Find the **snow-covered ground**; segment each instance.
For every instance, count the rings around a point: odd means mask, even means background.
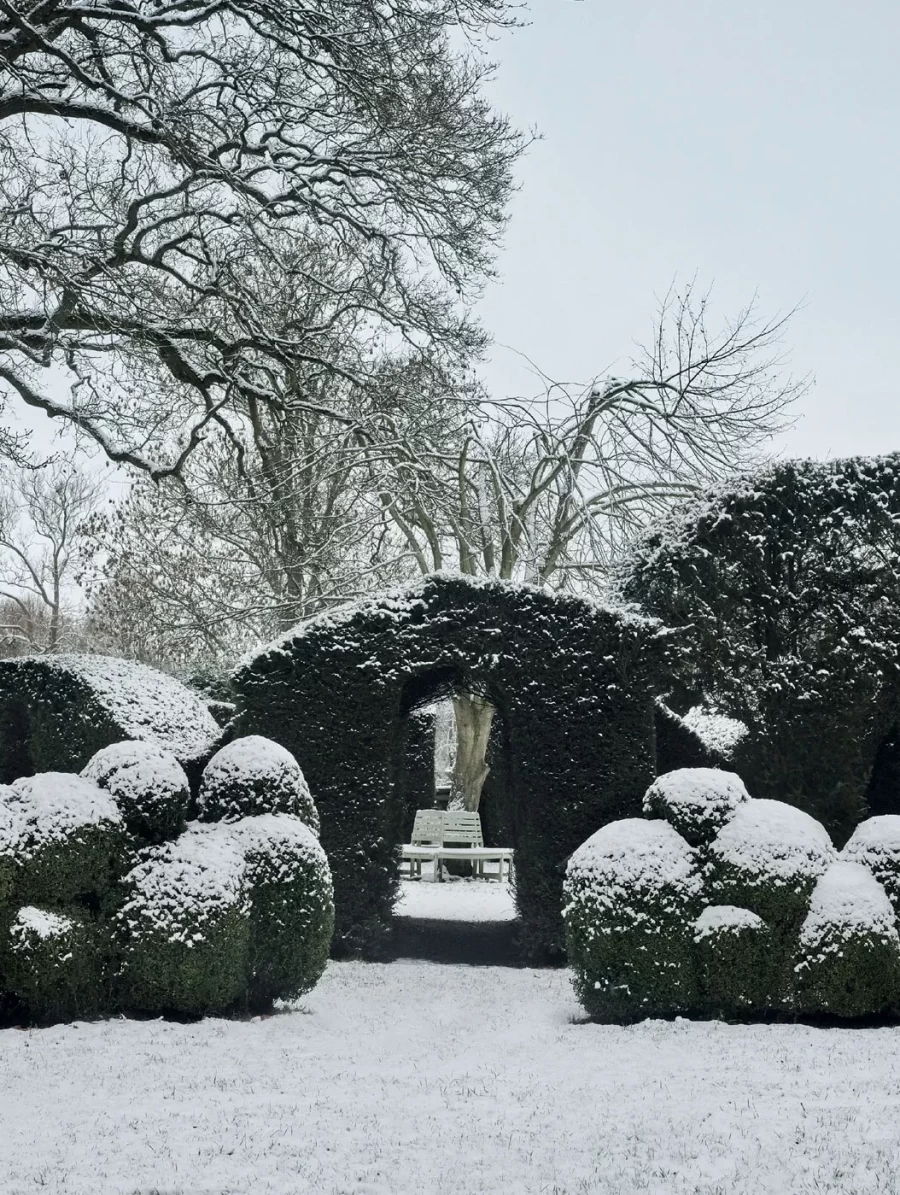
[[[462,1195],[491,1191],[548,1195],[755,1195],[896,1192],[900,1184],[900,1032],[893,1029],[829,1030],[798,1026],[727,1026],[719,1023],[647,1022],[626,1029],[582,1024],[564,972],[397,962],[389,965],[332,963],[319,987],[296,1007],[267,1019],[233,1022],[212,1019],[191,1025],[123,1020],[0,1033],[0,1191],[7,1195],[39,1190],[79,1195],[115,1192],[195,1195],[331,1193]]]
[[[497,922],[515,920],[516,914],[513,897],[507,884],[491,880],[448,879],[440,883],[431,882],[428,872],[432,864],[422,864],[425,877],[421,880],[402,880],[395,915],[400,917],[469,922]]]

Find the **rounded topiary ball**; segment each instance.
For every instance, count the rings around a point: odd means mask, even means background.
[[[751,800],[740,805],[732,817],[711,842],[708,851],[711,895],[715,902],[751,909],[778,931],[793,932],[806,914],[810,896],[817,880],[837,856],[825,827],[804,812],[781,802],[769,800]]]
[[[643,810],[646,816],[663,818],[692,845],[701,845],[709,842],[734,815],[739,807],[751,799],[741,778],[734,773],[712,768],[682,768],[660,775],[646,792],[643,803]]]
[[[0,910],[12,899],[13,880],[16,868],[16,856],[20,833],[20,820],[13,810],[14,793],[10,786],[0,785]]]
[[[897,914],[900,915],[900,815],[881,815],[870,818],[859,824],[841,852],[841,858],[849,862],[854,862],[866,867],[883,886]]]
[[[109,792],[122,814],[129,832],[148,843],[158,843],[175,836],[183,829],[190,799],[189,782],[184,770],[173,754],[154,744],[134,741],[124,741],[107,746],[95,754],[81,772],[82,776],[93,781]]]
[[[114,919],[120,960],[120,996],[126,1010],[196,1016],[227,1011],[245,997],[248,969],[250,910],[244,856],[224,827],[194,824],[175,841],[148,848],[142,861],[123,878],[125,901]]]
[[[16,841],[14,851],[15,866],[12,879],[13,895],[18,903],[56,906],[77,899],[92,901],[103,896],[125,867],[125,828],[121,813],[111,796],[92,781],[71,773],[48,772],[17,780],[11,785],[7,800],[7,808],[15,824]]]
[[[235,740],[219,750],[210,760],[203,773],[198,801],[199,818],[204,821],[230,821],[266,813],[286,813],[297,817],[315,833],[319,832],[318,814],[303,773],[293,755],[277,743],[258,735],[251,735]]]
[[[0,990],[13,998],[29,1020],[36,1022],[84,1017],[103,1011],[106,995],[104,976],[105,953],[101,947],[102,932],[98,924],[71,910],[64,912],[25,906],[4,922],[0,939]]]
[[[266,814],[242,819],[227,826],[228,834],[244,855],[250,904],[250,942],[248,1000],[252,1006],[266,1005],[276,998],[293,999],[312,989],[326,967],[334,922],[333,884],[327,858],[315,834],[295,816],[284,814]]]
[[[701,996],[706,1011],[721,1016],[734,1016],[768,1009],[775,998],[779,977],[769,928],[761,918],[750,910],[729,905],[707,906],[694,923],[694,940],[699,972]]]
[[[588,1013],[605,1021],[618,1021],[685,1011],[695,1006],[696,982],[691,925],[698,912],[702,889],[695,850],[669,825],[661,821],[625,819],[604,826],[573,853],[569,860],[564,887],[564,915],[568,953],[578,997]]]
[[[844,860],[833,863],[817,882],[800,933],[794,968],[795,983],[794,1004],[797,1010],[808,1013],[827,1013],[843,1017],[860,1017],[878,1013],[897,1005],[900,995],[900,944],[893,909],[884,888],[864,866]]]

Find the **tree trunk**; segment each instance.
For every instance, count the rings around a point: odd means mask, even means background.
[[[452,775],[449,808],[474,812],[478,810],[483,785],[490,770],[486,758],[494,710],[492,704],[482,697],[472,694],[460,694],[453,697],[453,703],[456,727],[456,756]]]

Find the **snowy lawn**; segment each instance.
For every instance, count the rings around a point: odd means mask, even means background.
[[[513,897],[507,884],[491,880],[469,880],[452,878],[440,883],[432,882],[427,872],[432,864],[423,864],[426,875],[422,880],[402,880],[395,915],[400,917],[469,922],[497,922],[515,920],[516,914]]]
[[[649,1022],[626,1029],[580,1024],[565,972],[397,963],[389,965],[331,964],[321,985],[295,1008],[263,1020],[228,1022],[214,1019],[191,1025],[123,1020],[0,1033],[0,1190],[6,1195],[42,1190],[78,1195],[110,1192],[373,1193],[573,1193],[630,1194],[896,1192],[900,1182],[900,1031]]]

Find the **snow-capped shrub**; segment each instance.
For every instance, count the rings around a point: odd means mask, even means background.
[[[246,864],[246,879],[250,903],[250,929],[248,1002],[253,1006],[265,1005],[275,998],[290,999],[309,991],[319,979],[327,962],[334,921],[333,889],[327,858],[318,840],[308,826],[291,814],[265,814],[242,819],[227,826],[228,836],[241,852]]]
[[[13,793],[8,786],[0,785],[0,909],[9,902],[12,896],[13,882],[16,866],[16,853],[19,841],[20,821],[13,809],[12,803]]]
[[[0,936],[0,992],[12,997],[29,1020],[36,1022],[59,1019],[70,1019],[92,1015],[102,1008],[106,994],[104,979],[104,953],[101,947],[101,931],[95,923],[72,911],[65,913],[27,906],[3,920]]]
[[[810,895],[817,880],[837,856],[825,828],[804,812],[781,802],[766,800],[751,800],[740,805],[709,845],[710,893],[716,903],[746,907],[760,916],[778,931],[793,932],[805,915]]]
[[[106,892],[124,865],[125,835],[123,819],[112,797],[92,781],[69,773],[48,772],[17,780],[0,796],[14,824],[16,837],[13,888],[17,900],[31,903],[57,905],[77,898],[97,898]]]
[[[882,815],[870,818],[859,824],[841,852],[842,859],[864,865],[883,886],[894,908],[896,914],[900,915],[900,815]]]
[[[298,817],[318,835],[319,829],[318,814],[303,773],[293,755],[277,743],[258,735],[250,735],[233,741],[217,751],[204,769],[198,801],[199,817],[205,821],[231,821],[244,817],[268,813],[285,813]]]
[[[174,755],[193,777],[221,740],[221,731],[200,696],[170,676],[138,662],[103,656],[72,654],[0,660],[0,780],[8,781],[38,771],[80,771],[99,749],[124,739],[156,744]]]
[[[569,860],[564,887],[564,913],[568,951],[578,998],[591,1016],[612,1021],[683,1011],[693,1007],[696,995],[691,924],[697,915],[702,887],[694,850],[667,822],[625,819],[604,826],[575,851]]]
[[[121,962],[121,998],[125,1007],[149,1012],[200,1015],[225,1011],[242,998],[246,989],[250,928],[250,906],[244,857],[224,827],[193,825],[175,841],[148,848],[144,858],[124,879],[126,898],[115,919]]]
[[[844,1017],[857,1017],[877,1013],[897,1004],[900,994],[900,944],[893,909],[884,889],[869,871],[858,863],[841,860],[832,864],[817,882],[812,894],[809,911],[801,929],[795,967],[795,1004],[798,1010],[810,1013],[824,1012]]]
[[[750,910],[729,905],[718,905],[705,908],[694,924],[693,930],[702,1003],[706,1011],[726,1016],[765,1010],[777,1001],[777,990],[780,978],[777,952],[773,952],[770,930],[764,921]]]
[[[741,804],[748,802],[750,798],[742,781],[736,774],[711,768],[684,768],[661,775],[648,789],[643,802],[645,816],[663,818],[693,846],[708,843],[731,818]]]
[[[173,837],[183,829],[190,799],[189,780],[174,755],[155,744],[132,741],[124,741],[105,747],[95,754],[82,771],[82,776],[93,781],[108,791],[115,801],[131,834],[150,843],[157,843]]]

